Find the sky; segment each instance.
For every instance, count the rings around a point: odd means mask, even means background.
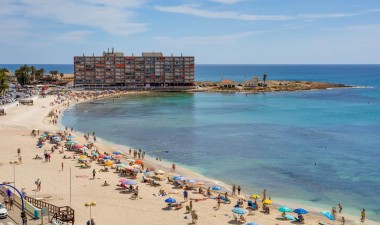
[[[103,51],[113,47],[117,51],[123,52],[127,55],[141,55],[141,52],[161,52],[165,55],[186,55],[195,56],[197,64],[380,64],[380,0],[374,0],[0,0],[0,64],[21,64],[25,63],[46,64],[71,64],[75,55],[101,55]]]

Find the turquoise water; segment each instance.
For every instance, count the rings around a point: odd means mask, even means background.
[[[95,131],[99,137],[112,142],[144,149],[148,154],[184,165],[209,177],[231,184],[241,184],[245,193],[261,193],[265,187],[273,198],[280,197],[294,201],[301,200],[311,205],[325,205],[327,210],[341,202],[345,208],[345,211],[359,216],[361,208],[366,208],[368,218],[380,222],[380,156],[379,152],[380,140],[380,66],[268,66],[267,70],[276,70],[281,67],[284,74],[271,75],[288,79],[311,80],[322,80],[371,87],[367,88],[338,89],[314,91],[250,94],[246,96],[242,94],[200,93],[193,94],[175,93],[158,93],[129,96],[121,99],[101,101],[105,104],[83,103],[65,113],[62,119],[63,124],[74,127],[80,131]],[[156,150],[169,150],[168,154]],[[217,70],[222,69],[217,66],[211,66]]]

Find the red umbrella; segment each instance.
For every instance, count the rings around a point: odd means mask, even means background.
[[[138,164],[142,164],[143,162],[143,161],[138,159],[134,161],[136,162],[134,163]]]
[[[106,156],[103,154],[101,154],[97,157],[100,158],[104,158]]]

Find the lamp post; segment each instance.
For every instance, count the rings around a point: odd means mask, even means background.
[[[13,164],[13,186],[16,187],[16,167],[15,167],[17,162],[13,162],[11,161],[9,162],[12,166]],[[15,189],[14,192],[15,194]]]
[[[89,222],[90,220],[90,225],[92,225],[92,214],[91,216],[92,213],[91,208],[95,206],[96,206],[96,202],[89,202],[85,203],[85,206],[90,208],[90,218]]]

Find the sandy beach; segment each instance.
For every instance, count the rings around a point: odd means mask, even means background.
[[[63,159],[63,155],[72,156],[74,152],[67,152],[60,154],[55,150],[50,161],[32,159],[37,155],[43,156],[44,150],[49,150],[54,145],[47,143],[41,148],[36,148],[37,138],[31,135],[32,129],[57,131],[61,126],[57,124],[52,124],[47,116],[51,110],[60,110],[61,115],[66,108],[62,104],[51,106],[50,102],[54,101],[57,96],[48,96],[44,98],[35,98],[33,106],[20,105],[7,109],[7,115],[0,117],[0,133],[1,153],[3,157],[0,158],[0,182],[13,181],[13,166],[9,162],[18,160],[17,149],[21,148],[22,163],[15,166],[16,187],[20,189],[25,188],[28,196],[40,198],[49,203],[59,206],[71,206],[75,211],[75,224],[85,224],[90,217],[90,209],[84,206],[86,202],[96,202],[96,206],[92,208],[92,215],[97,225],[126,224],[191,224],[191,215],[186,212],[186,206],[190,202],[184,202],[182,189],[174,188],[167,180],[159,181],[160,187],[153,187],[146,183],[141,183],[142,177],[141,172],[137,177],[139,192],[139,198],[135,200],[130,199],[132,194],[124,192],[118,185],[119,175],[112,170],[108,172],[96,172],[96,178],[92,180],[92,169],[98,170],[104,167],[92,161],[91,169],[80,169],[76,159]],[[253,215],[244,215],[246,223],[238,223],[233,220],[232,208],[238,200],[232,197],[232,204],[221,204],[220,210],[216,210],[217,203],[216,199],[206,199],[199,201],[193,201],[193,206],[199,218],[197,224],[245,224],[249,222],[254,222],[261,225],[279,224],[284,225],[295,223],[287,220],[278,219],[281,215],[276,206],[284,204],[289,207],[296,208],[292,204],[272,199],[275,205],[270,206],[272,212],[268,215],[261,212],[261,201],[259,201],[260,210],[253,211]],[[337,220],[331,221],[319,213],[320,208],[308,209],[315,211],[305,215],[305,224],[341,224],[341,217],[345,216],[347,225],[349,220],[357,220],[359,219],[342,213],[337,215]],[[177,168],[175,173],[169,171],[170,164],[166,162],[160,162],[148,157],[144,161],[145,167],[154,166],[165,170],[164,178],[178,174],[197,179],[198,175],[182,168]],[[182,203],[184,207],[178,210],[165,210],[167,205],[164,201],[169,196],[159,197],[158,192],[161,188],[168,193],[176,189],[179,194],[168,194],[173,198]],[[110,145],[105,142],[97,141],[93,146],[101,152],[111,152],[118,150],[116,145]],[[81,143],[86,143],[81,132],[73,132],[75,140]],[[193,191],[189,191],[189,199],[203,199],[203,196]],[[36,191],[35,181],[39,178],[42,182],[41,191]],[[380,223],[366,220],[365,224],[375,225]],[[71,203],[70,200],[70,169],[71,173]],[[102,186],[106,180],[111,186]],[[218,193],[214,192],[212,196],[216,197]],[[261,193],[243,193],[247,194],[263,194]],[[62,171],[61,163],[65,164]],[[204,178],[206,182],[213,182]],[[71,106],[76,103],[71,101]],[[247,207],[246,201],[243,208]]]

